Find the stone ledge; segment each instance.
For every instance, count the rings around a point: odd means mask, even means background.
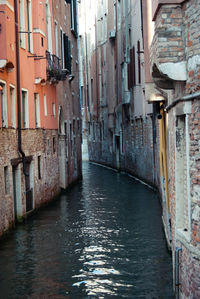
[[[181,4],[186,1],[184,0],[152,0],[152,13],[153,19],[151,20],[155,21],[157,14],[159,10],[162,5],[168,5],[173,4],[171,5]]]

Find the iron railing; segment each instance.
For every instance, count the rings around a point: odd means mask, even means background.
[[[59,81],[63,81],[66,79],[67,71],[63,69],[62,68],[60,63],[60,59],[54,54],[52,54],[48,51],[46,51],[47,67],[47,80],[51,82],[55,82],[55,83]]]

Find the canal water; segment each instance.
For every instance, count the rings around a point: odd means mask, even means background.
[[[128,176],[88,163],[83,163],[83,181],[74,186],[46,208],[29,219],[25,225],[20,225],[5,239],[0,242],[0,298],[5,299],[20,298],[78,298],[173,298],[172,285],[172,272],[171,257],[167,250],[161,223],[161,210],[156,193],[152,190]]]

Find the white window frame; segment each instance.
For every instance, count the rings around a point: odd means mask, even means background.
[[[176,230],[179,235],[183,237],[188,241],[192,240],[191,239],[191,209],[190,186],[191,186],[190,179],[190,163],[189,148],[190,144],[189,135],[188,113],[180,116],[184,117],[184,122],[181,124],[179,115],[177,115],[177,122],[178,126],[176,126],[176,135],[178,130],[183,130],[180,132],[184,132],[184,138],[180,134],[178,142],[176,136],[176,143],[179,142],[182,144],[178,147],[176,146],[175,155],[175,170],[176,178],[175,182],[176,210]],[[184,151],[183,142],[185,142],[185,153]],[[185,179],[184,181],[183,174],[185,170]],[[187,213],[185,215],[185,209]],[[179,116],[179,121],[178,119]],[[185,167],[184,165],[185,162]],[[185,191],[186,188],[186,193]]]
[[[29,90],[22,88],[21,90],[21,97],[23,93],[22,92],[24,92],[26,96],[25,99],[26,97],[25,104],[25,125],[24,127],[23,118],[23,96],[21,100],[22,106],[22,112],[21,110],[22,116],[22,128],[27,129],[25,128],[29,128],[29,103],[28,98],[29,100],[28,91]]]
[[[52,53],[52,37],[51,22],[51,14],[49,5],[49,1],[47,0],[45,0],[45,6],[46,18],[46,22],[47,38],[47,47],[49,52]]]
[[[59,53],[58,38],[58,23],[55,19],[54,24],[55,22],[55,38],[56,52],[56,56],[59,57]]]
[[[9,86],[10,100],[10,124],[12,128],[16,128],[16,93],[15,86],[14,86],[10,84]],[[12,89],[12,93],[11,91]]]
[[[35,116],[35,127],[38,128],[40,127],[40,106],[39,95],[38,93],[34,93],[34,100]]]
[[[43,97],[44,101],[44,116],[47,116],[47,98],[45,93]]]
[[[29,23],[28,25],[28,15],[27,18],[27,33],[28,31],[28,28],[29,29],[29,30],[32,33],[28,33],[26,34],[27,36],[27,46],[28,44],[28,39],[30,36],[30,51],[28,52],[33,53],[33,37],[32,30],[33,32],[32,23],[32,5],[31,0],[28,0],[29,4],[29,6],[30,7],[26,8],[26,10],[29,16]],[[28,27],[29,24],[29,27],[31,28],[29,28]],[[29,47],[26,48],[29,49]]]
[[[53,102],[52,105],[52,115],[55,119],[56,115],[56,111],[55,102]]]
[[[25,30],[26,32],[25,25],[25,9],[24,0],[19,0],[19,20],[20,36],[20,44],[21,48],[22,48],[26,49],[26,35]]]
[[[1,85],[3,89],[1,90],[0,91],[3,95],[2,94],[0,100],[2,101],[0,102],[1,108],[1,115],[2,127],[7,128],[8,126],[7,108],[7,86],[5,81],[1,80],[0,81]],[[3,110],[2,112],[2,108],[3,106]]]

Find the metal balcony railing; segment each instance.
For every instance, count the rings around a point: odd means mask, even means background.
[[[66,79],[67,71],[62,69],[61,65],[60,64],[60,59],[54,54],[52,54],[48,51],[46,51],[47,67],[47,80],[51,82],[55,82],[55,83],[59,81],[63,81]]]

